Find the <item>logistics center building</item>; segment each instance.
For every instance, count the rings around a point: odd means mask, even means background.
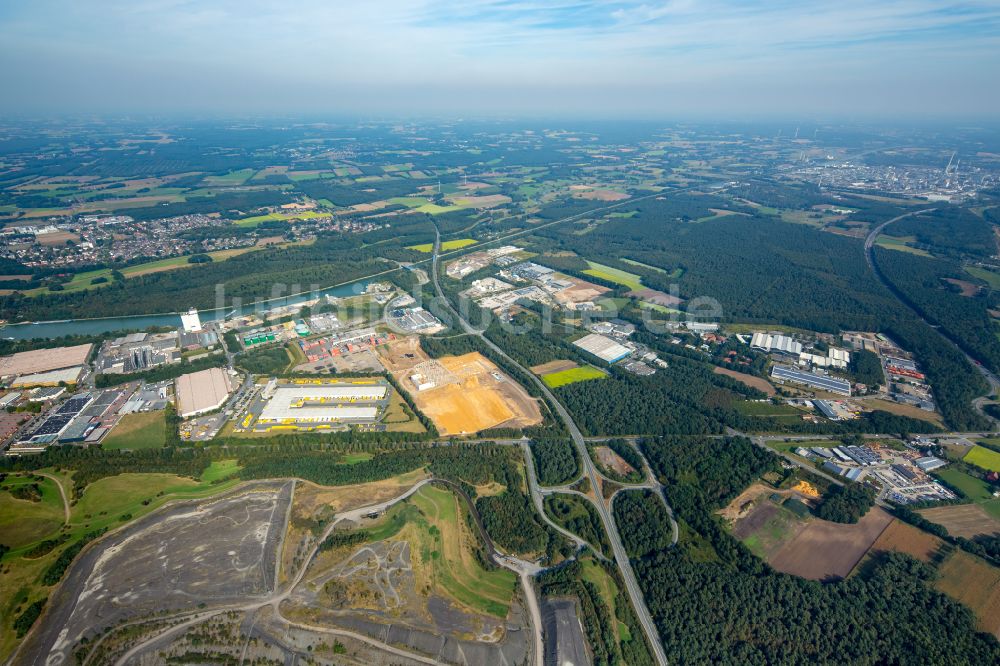
[[[279,386],[273,389],[273,393],[258,417],[258,423],[318,423],[356,421],[372,421],[377,418],[379,406],[375,404],[358,405],[353,403],[375,403],[385,400],[388,394],[388,387],[382,383],[363,386],[314,385],[306,386]]]

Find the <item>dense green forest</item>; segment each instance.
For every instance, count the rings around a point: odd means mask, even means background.
[[[843,486],[831,484],[824,495],[823,500],[815,512],[818,517],[824,520],[842,523],[857,523],[875,504],[875,491],[872,487],[858,483],[850,482]]]
[[[913,246],[930,252],[936,255],[946,255],[954,257],[972,256],[982,258],[993,257],[997,252],[997,247],[992,226],[987,220],[965,208],[946,205],[937,205],[934,210],[900,220],[887,228],[887,232],[897,236],[914,237]]]
[[[636,203],[637,215],[626,219],[614,218],[582,234],[572,223],[539,230],[536,250],[569,252],[641,275],[644,285],[669,292],[673,283],[685,299],[713,298],[722,308],[716,314],[724,320],[781,324],[835,334],[842,330],[869,330],[887,333],[908,350],[914,352],[930,378],[938,405],[950,427],[971,430],[984,423],[969,403],[987,389],[979,378],[969,378],[971,367],[959,353],[949,349],[940,334],[917,319],[866,267],[862,241],[819,231],[806,225],[788,224],[767,216],[733,215],[692,224],[681,220],[693,203],[671,196]],[[680,277],[620,262],[622,256],[665,270],[682,269]],[[556,262],[570,269],[581,267],[580,259],[559,256]],[[885,217],[901,212],[898,206],[887,206]],[[915,423],[899,429],[913,432],[925,427]],[[588,390],[581,384],[567,387],[569,393]],[[981,337],[993,329],[973,324]],[[996,338],[983,339],[982,345],[998,345]],[[551,258],[542,256],[542,262],[552,263]],[[645,432],[670,432],[651,428]],[[982,322],[978,312],[974,322]]]
[[[946,280],[971,280],[959,265],[947,260],[922,257],[913,254],[880,248],[876,248],[876,260],[880,271],[909,303],[931,322],[939,327],[969,354],[995,372],[1000,372],[1000,341],[997,327],[987,310],[991,306],[983,296],[961,296],[959,288]]]
[[[572,441],[564,439],[537,439],[531,443],[531,448],[539,484],[550,486],[562,485],[571,482],[579,475],[579,461],[576,449]]]
[[[714,513],[764,471],[777,469],[777,458],[742,438],[658,438],[641,443],[683,528],[679,546],[669,547],[665,508],[650,494],[620,494],[613,508],[640,584],[668,653],[681,663],[762,663],[785,664],[816,663],[983,664],[1000,660],[1000,647],[992,636],[976,632],[971,611],[930,587],[933,570],[909,557],[893,553],[880,558],[870,570],[840,582],[824,584],[774,572],[727,532]]]

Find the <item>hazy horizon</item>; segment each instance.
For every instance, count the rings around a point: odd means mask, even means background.
[[[583,0],[550,3],[482,0],[431,2],[392,0],[375,5],[302,2],[292,7],[272,1],[207,0],[203,2],[100,0],[88,3],[43,0],[0,4],[0,82],[6,91],[0,109],[5,114],[126,113],[157,114],[322,114],[397,117],[416,115],[666,119],[814,118],[927,120],[939,119],[990,120],[1000,113],[1000,4],[993,2],[940,4],[924,0],[884,3],[757,2],[751,5],[730,0],[606,3]]]

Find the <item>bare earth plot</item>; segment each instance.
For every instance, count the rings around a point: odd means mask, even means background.
[[[80,639],[135,616],[147,616],[169,610],[196,610],[199,604],[231,602],[265,596],[273,590],[277,547],[283,533],[284,519],[291,495],[291,482],[255,483],[214,500],[181,503],[143,518],[87,551],[74,563],[67,578],[50,600],[48,609],[18,654],[15,663],[72,663],[72,652]]]
[[[597,446],[594,450],[599,462],[604,468],[609,469],[622,476],[627,476],[634,471],[634,468],[610,448],[606,446]]]
[[[407,647],[447,663],[472,664],[519,663],[525,659],[530,638],[523,609],[513,596],[516,579],[507,569],[484,570],[473,552],[477,540],[466,519],[464,504],[449,490],[426,485],[405,501],[375,519],[362,521],[361,530],[334,531],[344,541],[319,555],[310,563],[302,583],[280,609],[283,616],[295,624],[345,629]]]
[[[893,520],[892,515],[875,506],[856,524],[843,524],[814,519],[788,543],[779,550],[769,562],[777,570],[814,580],[833,580],[846,577]]]
[[[433,421],[441,434],[448,435],[473,433],[495,427],[519,428],[541,423],[542,418],[539,404],[523,388],[478,352],[432,360],[421,350],[417,341],[410,338],[397,341],[378,350],[383,363],[409,393],[419,409]],[[417,389],[418,382],[432,385],[422,390]]]
[[[12,664],[29,664],[294,663],[346,663],[370,666],[451,663],[462,665],[527,662],[532,639],[528,617],[516,593],[517,577],[506,569],[484,569],[475,553],[479,535],[473,533],[466,506],[451,490],[424,485],[425,473],[418,471],[380,482],[331,488],[289,480],[251,482],[210,500],[180,502],[156,511],[96,542],[77,559]],[[318,550],[319,543],[335,527],[340,534],[356,533],[360,524],[363,539]],[[279,577],[277,567],[291,567]]]
[[[930,562],[940,553],[944,542],[937,537],[899,520],[894,520],[879,537],[872,546],[869,552],[871,554],[882,552],[901,552],[909,555],[924,562]]]
[[[777,394],[773,385],[763,378],[745,373],[743,373],[729,369],[716,366],[712,368],[714,373],[727,376],[735,379],[746,385],[759,390],[770,396]]]

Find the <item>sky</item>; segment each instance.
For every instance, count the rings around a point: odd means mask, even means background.
[[[951,3],[946,0],[657,0],[600,2],[589,0],[284,0],[0,0],[0,114],[136,113],[339,114],[391,117],[428,115],[686,119],[815,118],[1000,119],[1000,1]]]

